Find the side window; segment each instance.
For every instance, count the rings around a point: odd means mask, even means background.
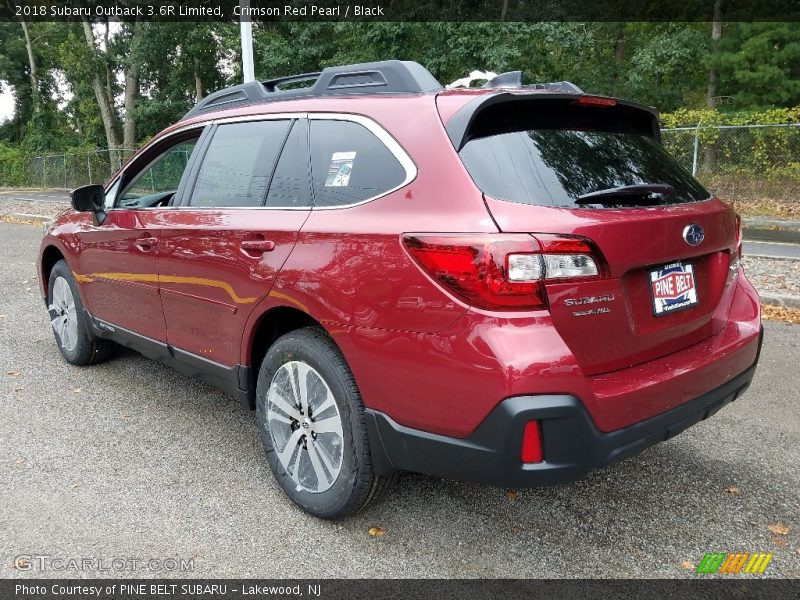
[[[251,207],[262,206],[271,174],[291,124],[290,120],[269,120],[220,125],[214,134],[203,159],[189,204],[198,207]]]
[[[310,186],[308,179],[307,120],[300,120],[295,122],[285,144],[270,184],[266,202],[267,207],[308,207],[312,206]]]
[[[367,128],[355,122],[335,120],[317,120],[311,119],[312,172],[315,206],[341,206],[356,203],[377,196],[402,184],[405,178],[405,170],[389,149]]]
[[[136,174],[130,182],[126,182],[124,191],[114,202],[114,207],[129,208],[146,208],[166,205],[177,190],[191,155],[199,138],[200,130],[194,138],[182,141],[170,147],[162,153],[142,171]]]

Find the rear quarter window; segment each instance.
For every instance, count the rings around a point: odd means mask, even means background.
[[[351,121],[311,119],[311,150],[312,176],[315,206],[326,207],[346,206],[374,198],[400,186],[406,178],[405,169],[385,144],[363,125]]]

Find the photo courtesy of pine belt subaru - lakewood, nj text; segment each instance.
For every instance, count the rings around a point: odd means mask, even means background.
[[[106,360],[118,343],[220,387],[254,410],[267,461],[284,492],[305,511],[324,518],[346,517],[382,497],[402,470],[509,487],[537,486],[572,480],[669,438],[734,401],[750,385],[762,340],[758,296],[741,269],[741,224],[731,207],[711,195],[664,151],[655,110],[626,101],[586,94],[569,82],[523,85],[519,71],[497,75],[482,88],[445,90],[428,71],[415,62],[389,61],[327,68],[321,72],[235,86],[211,94],[141,150],[104,186],[86,186],[72,192],[72,208],[55,219],[43,238],[39,259],[41,286],[59,350],[69,363],[85,366]]]

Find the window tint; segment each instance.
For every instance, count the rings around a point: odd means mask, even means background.
[[[245,207],[262,205],[272,171],[290,125],[290,120],[268,120],[220,125],[210,143],[202,162],[189,205],[204,207]]]
[[[405,180],[405,170],[388,148],[372,133],[362,125],[349,121],[327,120],[311,120],[311,149],[315,206],[338,206],[356,203],[379,195],[400,185]]]
[[[670,156],[658,142],[645,132],[643,126],[613,113],[607,116],[599,110],[595,112],[571,108],[548,112],[543,116],[536,112],[520,115],[505,113],[493,116],[479,124],[477,138],[468,142],[458,153],[477,186],[485,193],[496,198],[529,204],[569,207],[593,205],[579,199],[582,195],[638,184],[667,184],[674,188],[673,194],[657,196],[644,193],[641,199],[609,195],[596,203],[602,206],[677,204],[707,199],[710,194]]]
[[[163,152],[153,163],[135,176],[127,186],[123,194],[115,202],[115,206],[125,208],[143,208],[164,205],[168,202],[177,189],[197,141],[196,138],[186,141],[182,141]]]
[[[273,207],[311,207],[311,192],[308,177],[309,173],[307,147],[307,123],[304,119],[295,123],[287,139],[271,181],[267,197],[266,206]]]

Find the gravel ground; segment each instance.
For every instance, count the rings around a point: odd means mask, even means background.
[[[746,275],[757,289],[778,294],[800,295],[800,260],[791,260],[761,257],[749,257],[745,255],[743,259]]]
[[[800,327],[768,321],[760,369],[749,392],[731,406],[670,441],[573,484],[508,493],[502,489],[407,474],[383,503],[343,523],[322,522],[302,513],[282,495],[263,458],[252,414],[218,391],[126,350],[108,363],[88,368],[71,367],[58,355],[34,279],[34,258],[41,233],[35,226],[0,224],[0,284],[5,291],[0,303],[0,460],[0,577],[64,576],[64,572],[24,572],[13,568],[14,558],[21,554],[45,554],[62,558],[139,559],[175,557],[193,560],[195,577],[696,577],[692,569],[707,551],[767,551],[776,554],[766,574],[775,577],[800,577],[800,413],[797,409],[797,391],[800,386]],[[165,572],[140,569],[67,575],[98,576],[110,575],[163,576]],[[370,527],[382,527],[384,535],[370,536]]]

